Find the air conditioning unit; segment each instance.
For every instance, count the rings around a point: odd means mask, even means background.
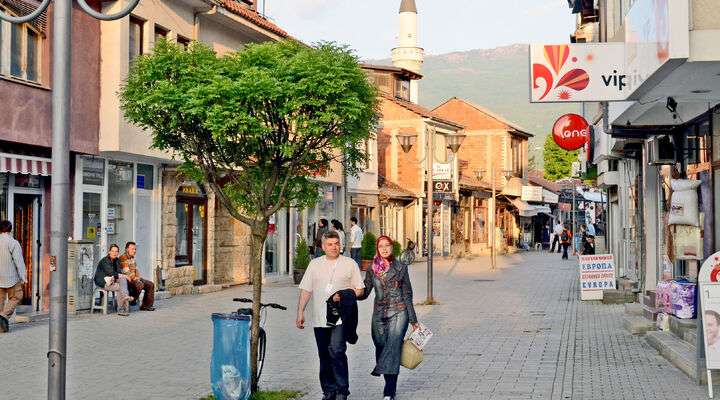
[[[656,136],[648,140],[647,144],[648,158],[648,164],[653,165],[673,165],[676,163],[675,156],[675,148],[671,137],[667,135],[662,136]]]

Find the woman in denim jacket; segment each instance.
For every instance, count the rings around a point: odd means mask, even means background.
[[[391,399],[395,397],[402,347],[408,324],[412,325],[414,330],[418,328],[418,323],[413,304],[413,294],[407,266],[394,258],[392,254],[392,239],[387,236],[380,236],[376,243],[376,255],[373,261],[372,269],[367,271],[365,278],[365,287],[363,295],[358,300],[366,299],[374,287],[375,291],[374,311],[372,317],[372,338],[376,348],[376,365],[371,374],[375,376],[383,375],[385,380],[384,399]]]

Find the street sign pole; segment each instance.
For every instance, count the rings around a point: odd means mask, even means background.
[[[52,146],[51,211],[50,225],[51,229],[50,256],[50,306],[47,397],[50,400],[65,400],[67,329],[67,261],[69,214],[68,215],[70,193],[69,162],[70,103],[72,24],[72,0],[54,0],[52,30],[51,34],[52,38]],[[120,12],[110,15],[97,12],[88,5],[85,0],[77,0],[81,9],[94,18],[107,21],[120,19],[130,14],[140,1],[132,0]],[[32,21],[46,11],[51,0],[43,0],[35,10],[24,16],[12,17],[0,11],[0,19],[15,24],[22,24]]]
[[[427,237],[426,241],[427,245],[427,291],[426,304],[434,304],[433,293],[433,229],[433,188],[433,162],[434,156],[433,152],[434,130],[426,127],[426,144],[427,172],[427,210],[426,221],[427,231],[426,233]]]

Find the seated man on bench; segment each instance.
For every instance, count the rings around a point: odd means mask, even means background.
[[[140,309],[143,311],[154,311],[154,282],[146,280],[141,277],[137,268],[135,255],[137,251],[137,247],[135,242],[130,241],[125,244],[125,253],[120,258],[120,271],[128,278],[128,287],[130,295],[138,299],[141,291],[145,289],[145,292]]]
[[[97,286],[107,291],[111,291],[116,292],[118,307],[118,316],[129,316],[129,302],[134,300],[128,293],[128,285],[126,276],[119,273],[119,247],[115,244],[111,244],[108,255],[102,259],[98,264],[94,278],[94,281]]]

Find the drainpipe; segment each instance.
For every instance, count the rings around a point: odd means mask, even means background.
[[[193,31],[192,40],[197,41],[199,40],[199,33],[200,15],[212,15],[217,13],[217,5],[213,5],[210,9],[203,11],[198,11],[194,13],[193,27]]]

